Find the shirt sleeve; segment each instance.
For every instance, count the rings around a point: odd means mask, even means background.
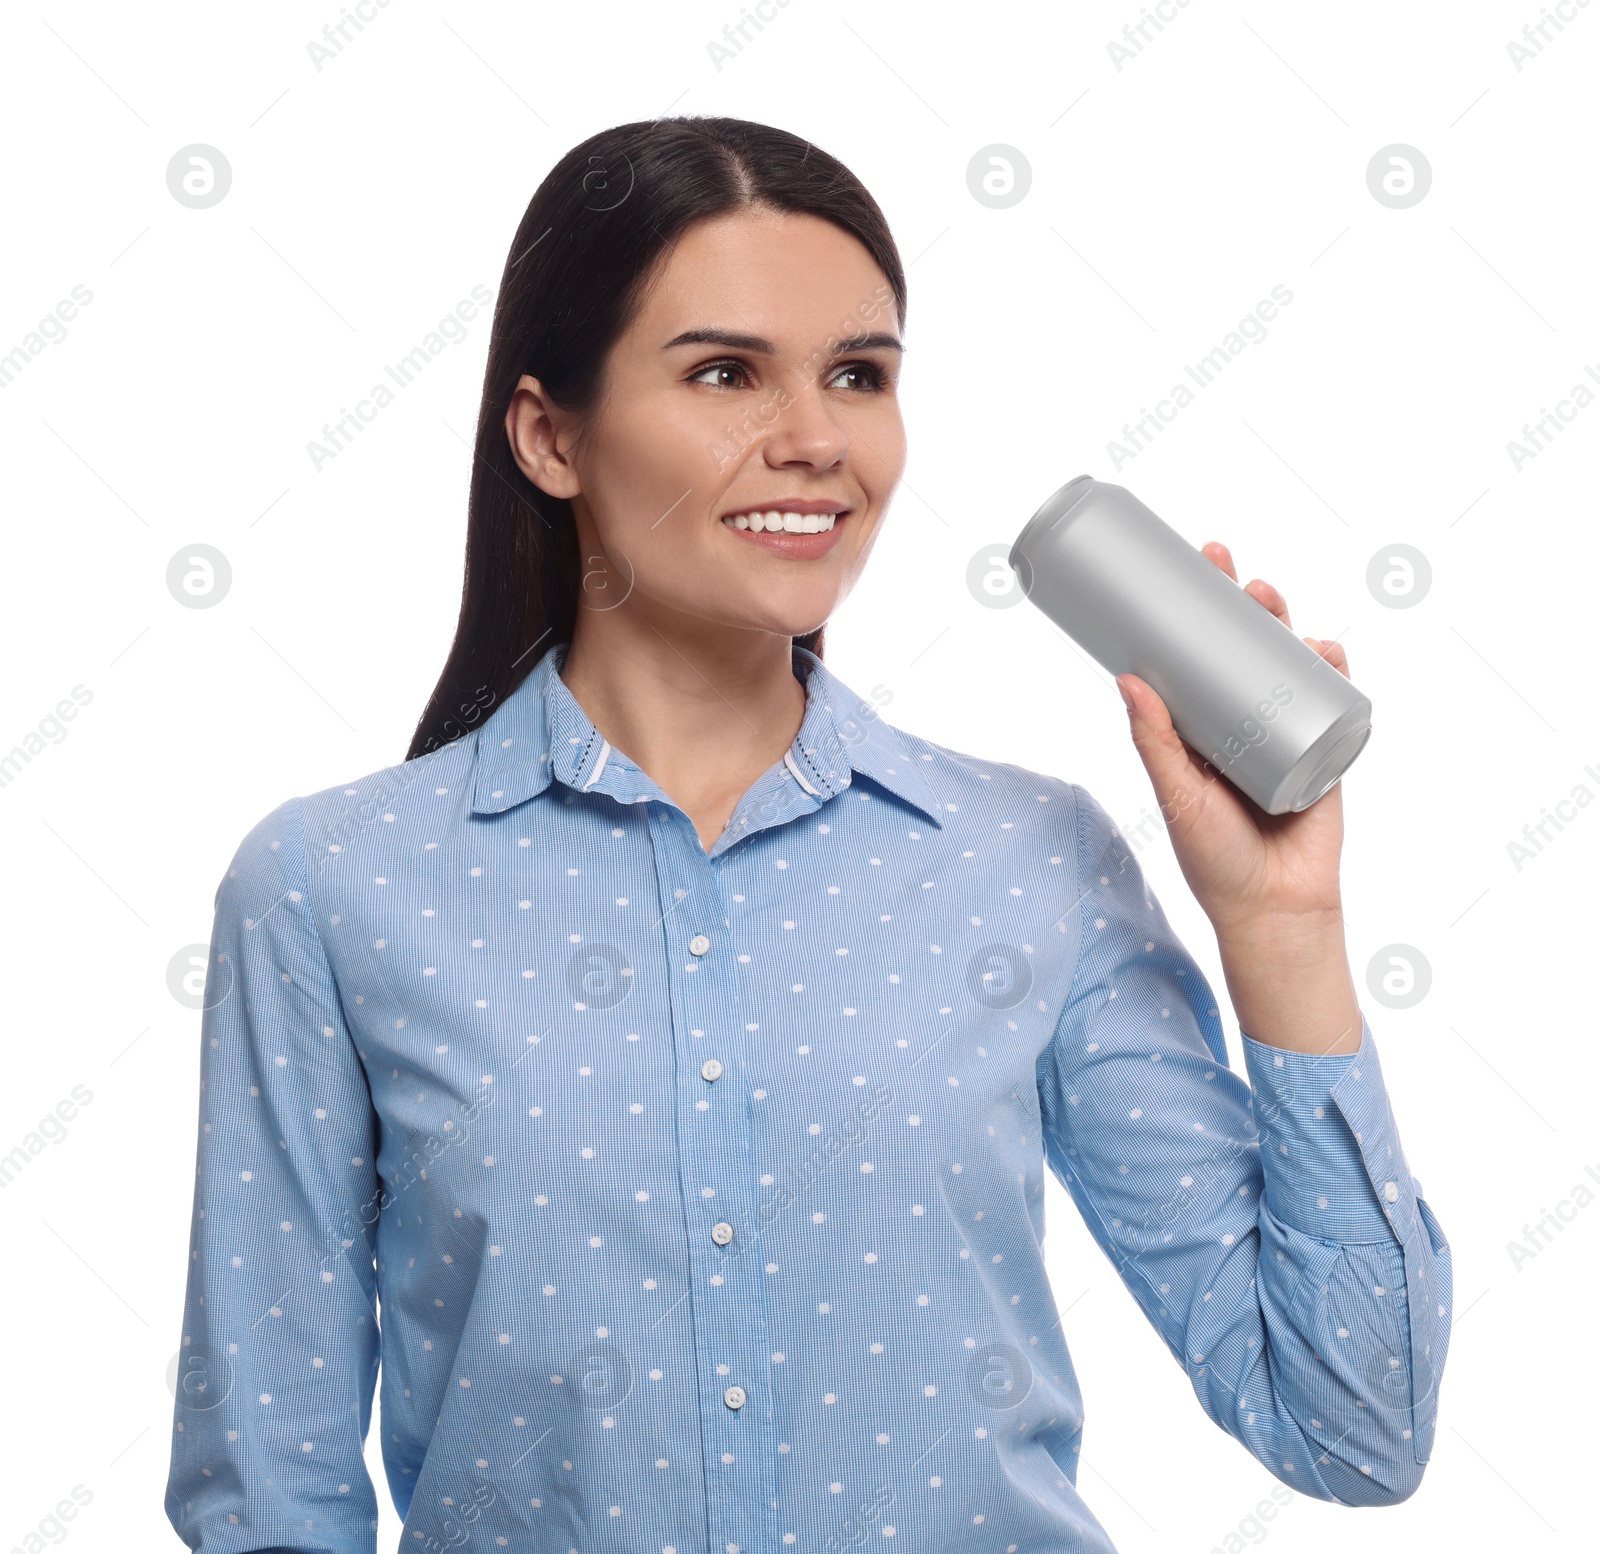
[[[1094,798],[1077,785],[1078,901],[1082,939],[1075,979],[1038,1070],[1045,1145],[1050,1163],[1123,1281],[1186,1372],[1204,1410],[1281,1481],[1311,1496],[1350,1505],[1396,1504],[1416,1490],[1431,1450],[1439,1380],[1445,1363],[1452,1296],[1450,1248],[1406,1163],[1366,1017],[1358,1052],[1322,1057],[1279,1049],[1242,1034],[1248,1085],[1230,1069],[1216,1002],[1200,969],[1172,932],[1127,843]]]
[[[379,1356],[374,1255],[378,1204],[375,1123],[370,1094],[314,920],[300,802],[293,799],[248,832],[218,888],[203,1011],[197,1172],[166,1511],[181,1539],[202,1554],[296,1551],[323,1554],[373,1554],[378,1508],[363,1456]]]

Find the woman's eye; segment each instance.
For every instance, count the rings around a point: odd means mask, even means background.
[[[868,392],[882,390],[886,385],[885,375],[881,369],[870,363],[852,363],[840,369],[834,380],[836,382],[847,375],[853,375],[860,379],[865,379],[864,383],[859,382],[850,386],[858,392]]]
[[[748,376],[743,365],[736,362],[727,361],[710,364],[693,374],[688,381],[695,382],[706,381],[707,374],[732,374],[744,379]],[[717,381],[708,385],[720,388],[738,387],[740,384]]]

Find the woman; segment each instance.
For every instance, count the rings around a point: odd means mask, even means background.
[[[823,665],[821,629],[865,565],[906,456],[897,396],[907,286],[880,208],[838,161],[779,129],[718,117],[628,124],[575,147],[538,188],[510,250],[496,310],[475,452],[462,612],[454,648],[404,764],[286,803],[248,833],[219,888],[204,1042],[198,1184],[168,1511],[182,1537],[202,1550],[372,1550],[377,1506],[362,1456],[382,1335],[382,1456],[410,1549],[825,1551],[888,1536],[919,1552],[1113,1547],[1076,1488],[1081,1399],[1039,1253],[1046,1160],[1215,1421],[1293,1490],[1355,1506],[1394,1503],[1414,1491],[1429,1453],[1450,1308],[1450,1253],[1407,1167],[1345,956],[1339,906],[1340,790],[1298,815],[1266,818],[1189,755],[1151,686],[1123,676],[1133,730],[1188,882],[1216,929],[1251,1086],[1230,1071],[1217,1007],[1105,811],[1081,786],[945,749],[891,727]],[[1251,594],[1288,624],[1283,597],[1259,581]]]

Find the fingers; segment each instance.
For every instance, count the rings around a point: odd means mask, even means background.
[[[1271,611],[1286,627],[1292,627],[1286,600],[1276,588],[1260,579],[1255,579],[1245,586],[1245,591]],[[1221,542],[1211,541],[1201,547],[1202,553],[1237,584],[1239,578],[1229,548]]]
[[[1142,678],[1125,673],[1115,681],[1128,710],[1131,735],[1137,751],[1151,778],[1158,797],[1165,803],[1188,771],[1189,761],[1186,750],[1171,721],[1170,713],[1161,697]]]
[[[1246,587],[1246,591],[1271,611],[1280,622],[1287,627],[1292,627],[1286,600],[1276,588],[1260,579],[1253,579]]]
[[[1349,678],[1350,674],[1347,655],[1343,645],[1336,640],[1307,637],[1303,639],[1331,665]]]
[[[1293,627],[1286,599],[1277,588],[1261,579],[1252,579],[1245,587],[1245,591],[1271,612],[1286,627]],[[1343,645],[1336,640],[1305,637],[1305,641],[1329,663],[1348,678],[1350,674],[1347,655]],[[1237,573],[1228,547],[1220,542],[1211,540],[1202,547],[1202,553],[1237,583]]]
[[[1202,546],[1202,553],[1216,565],[1231,579],[1238,582],[1237,573],[1228,547],[1218,541],[1211,541]]]

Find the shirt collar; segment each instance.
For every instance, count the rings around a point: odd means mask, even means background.
[[[559,673],[570,643],[553,645],[479,730],[472,812],[499,814],[543,792],[554,779],[577,791],[603,791],[624,804],[650,799],[672,802],[648,775],[609,745],[569,691]],[[796,783],[809,811],[850,787],[855,774],[869,779],[940,825],[941,807],[906,736],[882,719],[875,704],[852,691],[827,669],[820,658],[797,645],[792,648],[793,668],[806,687],[807,705],[799,732],[777,768],[776,784]]]

